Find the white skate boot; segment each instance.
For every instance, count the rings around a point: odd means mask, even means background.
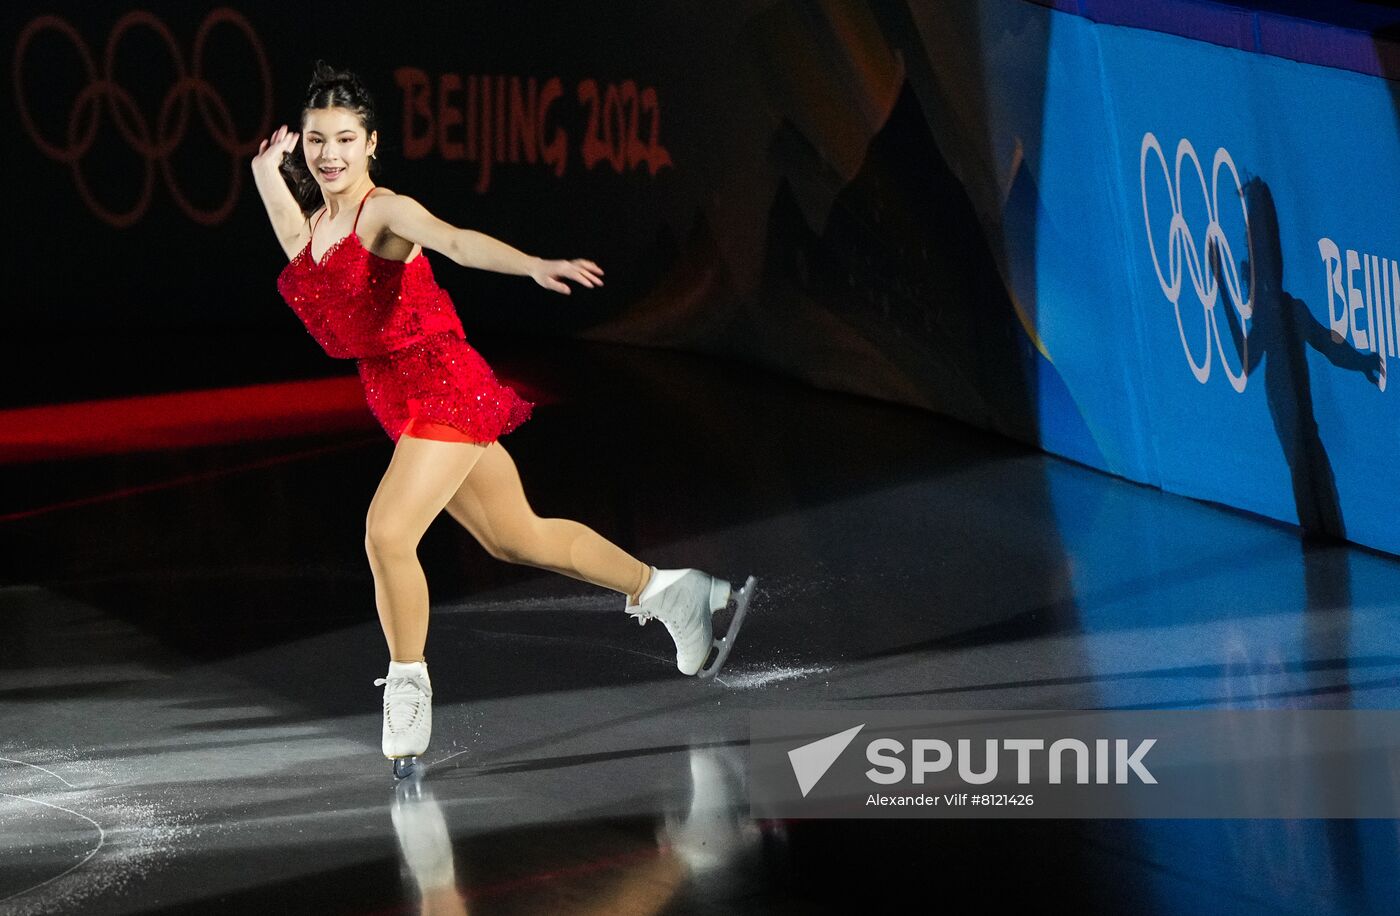
[[[755,584],[752,575],[737,594],[728,581],[716,578],[696,569],[658,570],[652,566],[652,575],[637,604],[625,603],[625,610],[642,624],[653,618],[663,622],[676,645],[678,670],[687,675],[713,676],[726,660],[743,619]],[[713,638],[713,614],[727,607],[732,598],[738,603],[723,639]],[[712,664],[704,667],[712,648],[719,650]]]
[[[387,758],[394,760],[393,769],[396,780],[416,775],[419,768],[418,755],[425,752],[430,740],[432,714],[431,701],[432,691],[425,662],[404,663],[391,661],[387,676],[373,681],[376,686],[385,686],[383,708],[382,751]]]

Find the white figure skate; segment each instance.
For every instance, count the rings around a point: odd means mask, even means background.
[[[652,618],[662,621],[676,644],[676,667],[684,674],[706,678],[714,676],[722,667],[734,645],[756,585],[756,578],[749,576],[743,588],[736,593],[728,581],[716,578],[696,569],[658,570],[652,567],[652,578],[637,604],[625,603],[625,611],[643,624]],[[713,615],[726,608],[733,602],[733,614],[723,636],[717,639],[713,632]]]
[[[374,680],[376,686],[385,686],[383,708],[382,751],[392,761],[395,779],[402,779],[418,775],[420,767],[418,756],[426,750],[430,740],[432,713],[431,700],[432,692],[426,666],[424,662],[404,663],[391,661],[387,677]]]

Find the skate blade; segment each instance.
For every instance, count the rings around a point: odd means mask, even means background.
[[[734,614],[723,637],[713,639],[712,647],[717,650],[713,660],[708,666],[703,666],[695,677],[702,679],[712,678],[722,668],[734,646],[748,608],[756,588],[757,580],[750,574],[742,588],[732,595],[732,599],[736,602]]]
[[[393,772],[396,782],[408,780],[420,780],[426,771],[426,767],[422,764],[417,756],[393,758]]]

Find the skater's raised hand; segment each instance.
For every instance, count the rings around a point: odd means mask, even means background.
[[[252,168],[267,167],[276,168],[280,166],[282,159],[285,154],[294,150],[299,139],[299,133],[289,131],[285,123],[267,140],[262,141],[258,153],[253,157]]]
[[[549,260],[539,259],[530,275],[541,287],[565,294],[571,294],[571,288],[562,280],[569,279],[591,288],[602,285],[602,270],[594,262],[584,259],[562,260]]]

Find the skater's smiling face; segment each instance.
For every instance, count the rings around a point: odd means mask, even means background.
[[[328,192],[352,188],[368,171],[369,160],[377,145],[377,131],[367,133],[362,118],[352,110],[341,107],[306,110],[302,125],[302,141],[305,160],[316,181]]]

